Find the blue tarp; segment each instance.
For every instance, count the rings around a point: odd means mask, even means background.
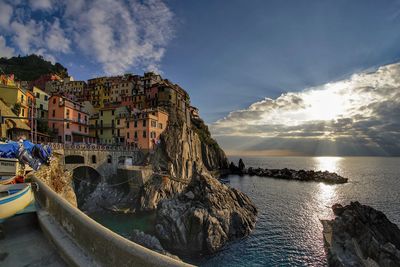
[[[36,166],[40,166],[40,163],[48,163],[51,156],[51,148],[48,146],[43,146],[39,144],[34,144],[27,140],[22,141],[22,145],[24,149],[20,151],[20,143],[18,142],[10,141],[5,144],[0,144],[0,158],[16,158],[22,163]],[[25,155],[23,160],[21,154]],[[41,162],[38,164],[34,162]],[[27,157],[31,159],[27,159]]]

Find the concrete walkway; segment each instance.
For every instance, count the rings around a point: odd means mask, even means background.
[[[39,226],[36,213],[29,213],[15,216],[3,222],[4,238],[0,238],[0,266],[8,267],[31,266],[35,267],[44,266],[52,266],[56,267],[61,266],[67,266],[66,264],[58,254],[55,248],[45,237]]]

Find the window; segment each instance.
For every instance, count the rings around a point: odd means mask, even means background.
[[[44,97],[45,102],[46,101],[48,100],[48,96],[46,94]]]
[[[113,128],[112,130],[112,135],[116,134],[115,133],[115,130]]]
[[[134,134],[134,138],[137,139],[138,137],[137,131],[135,131]]]
[[[146,127],[146,120],[144,118],[143,123],[143,127]]]
[[[81,126],[80,124],[79,127],[79,131],[82,131]]]
[[[66,125],[67,130],[68,129],[71,128],[68,126],[70,126],[68,122]]]
[[[52,113],[52,117],[55,117],[55,110],[53,110]]]
[[[163,129],[163,124],[161,123],[159,123],[159,128],[162,129]]]
[[[22,117],[26,116],[25,115],[25,111],[26,110],[22,109],[21,110]]]
[[[92,164],[96,164],[96,156],[94,155],[93,154],[91,158]]]
[[[87,133],[87,127],[84,128],[85,133]]]
[[[115,111],[113,109],[112,112],[112,116],[114,116]]]
[[[78,121],[82,120],[81,119],[81,115],[82,114],[78,113]]]
[[[121,120],[117,119],[117,125],[120,125],[120,121]]]
[[[41,118],[44,118],[45,117],[44,112],[45,111],[41,111]]]
[[[43,104],[40,104],[40,110],[43,110]]]
[[[153,120],[151,122],[151,126],[154,128],[158,127],[157,126],[157,122]]]
[[[24,97],[25,96],[21,95],[21,102],[24,102]]]
[[[53,123],[52,126],[53,129],[55,129],[55,123]]]
[[[56,98],[53,98],[53,104],[56,104]]]
[[[71,140],[71,135],[65,135],[65,140],[70,142]]]
[[[127,121],[127,126],[125,127],[129,128],[129,121]]]
[[[146,135],[146,131],[143,131],[143,138],[146,138],[147,134]]]
[[[120,137],[120,129],[117,129],[117,136]]]
[[[109,155],[107,157],[107,163],[111,164],[112,162],[112,157],[113,156]]]
[[[103,111],[100,111],[100,115],[103,116]]]
[[[100,129],[100,135],[103,135],[103,129]]]
[[[40,95],[37,91],[36,96],[36,98],[40,98]]]
[[[127,139],[131,138],[130,137],[130,135],[128,131],[127,133]]]

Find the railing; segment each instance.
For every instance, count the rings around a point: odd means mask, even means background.
[[[138,148],[130,145],[109,145],[89,144],[73,144],[53,143],[49,143],[46,145],[48,145],[54,150],[64,149],[67,150],[83,150],[102,151],[141,151]]]

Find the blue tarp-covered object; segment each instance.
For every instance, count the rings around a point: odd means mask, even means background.
[[[34,144],[27,140],[20,142],[9,141],[9,142],[4,144],[0,144],[0,158],[17,158],[22,164],[27,164],[37,171],[41,164],[48,164],[51,156],[51,148],[47,146],[43,146],[39,144]]]

